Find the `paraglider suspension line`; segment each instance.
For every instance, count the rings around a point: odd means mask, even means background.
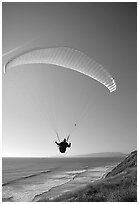
[[[57,137],[59,142],[60,142],[60,139],[57,132],[56,133]]]

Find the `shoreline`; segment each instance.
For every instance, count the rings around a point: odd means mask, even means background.
[[[54,186],[53,188],[48,190],[48,191],[42,193],[34,196],[34,199],[33,197],[32,202],[40,202],[43,200],[51,201],[52,202],[53,200],[70,193],[73,193],[79,190],[81,190],[88,186],[89,184],[93,184],[95,182],[103,180],[107,174],[108,173],[116,166],[117,166],[118,163],[115,163],[117,164],[106,166],[102,166],[91,169],[87,169],[87,171],[86,172],[78,173],[74,178],[69,181],[58,186]]]

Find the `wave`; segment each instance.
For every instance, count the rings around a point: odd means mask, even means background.
[[[30,178],[41,175],[42,174],[50,173],[52,171],[50,170],[43,170],[45,171],[36,172],[38,173],[28,175],[26,176],[20,177],[16,179],[12,180],[2,184],[2,187],[7,185],[12,184],[16,182],[21,180]]]
[[[87,171],[88,170],[84,169],[82,170],[78,170],[68,171],[65,173],[70,174],[79,174],[83,173]]]

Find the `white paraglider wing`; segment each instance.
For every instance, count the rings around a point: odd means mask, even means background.
[[[110,74],[103,68],[103,66],[96,62],[91,58],[84,54],[84,53],[69,47],[55,47],[53,48],[49,48],[35,49],[24,53],[14,58],[7,62],[5,66],[5,72],[6,72],[13,67],[26,64],[41,63],[51,64],[60,66],[74,70],[86,75],[98,81],[109,89],[110,93],[116,90],[116,84],[114,80]]]

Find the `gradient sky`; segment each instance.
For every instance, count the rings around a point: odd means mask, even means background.
[[[3,65],[12,57],[28,49],[38,47],[68,46],[73,47],[87,54],[101,64],[111,73],[117,84],[117,91],[110,94],[107,89],[103,85],[92,79],[74,71],[51,65],[26,65],[14,68],[5,74],[3,74],[3,93],[2,97],[3,125],[3,136],[2,140],[3,148],[3,156],[60,156],[58,149],[54,142],[56,138],[54,130],[58,131],[62,140],[72,129],[76,122],[77,126],[71,137],[72,147],[68,150],[64,156],[68,156],[99,152],[109,152],[118,151],[128,153],[136,148],[137,144],[137,54],[136,50],[137,42],[137,28],[136,3],[68,3],[4,3],[3,6],[2,21],[3,47],[3,54],[18,47],[18,49],[4,56],[3,57]]]

